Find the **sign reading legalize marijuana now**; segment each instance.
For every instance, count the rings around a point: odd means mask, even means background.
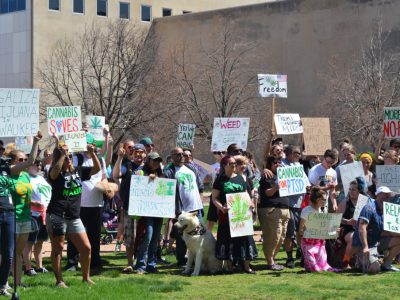
[[[167,218],[175,218],[175,200],[176,180],[174,179],[156,178],[152,180],[147,176],[132,175],[130,187],[128,216],[143,216]]]
[[[104,141],[105,139],[103,132],[103,130],[105,126],[105,117],[103,116],[99,116],[87,115],[86,117],[86,121],[89,127],[89,131],[93,136],[96,142],[97,141]]]
[[[226,194],[227,207],[229,208],[228,213],[231,237],[249,236],[254,234],[252,212],[250,208],[251,200],[249,195],[246,191],[242,193]]]

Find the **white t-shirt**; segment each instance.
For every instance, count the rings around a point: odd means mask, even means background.
[[[323,167],[321,163],[317,165],[310,169],[308,176],[310,183],[315,186],[324,186],[329,184],[332,183],[336,186],[338,184],[336,171],[332,168],[326,169]],[[328,205],[328,202],[326,202],[325,206],[327,209]],[[328,198],[330,194],[330,191],[326,191],[328,192]]]
[[[103,194],[100,190],[96,189],[95,185],[100,182],[101,182],[103,175],[106,176],[106,170],[105,163],[103,158],[101,158],[101,170],[97,173],[91,176],[90,180],[86,180],[82,182],[81,206],[82,207],[103,207]],[[87,167],[92,167],[93,163],[92,159],[88,157],[83,153],[83,161],[82,166]],[[78,160],[77,156],[73,156],[73,165],[76,166],[78,165]]]
[[[180,197],[182,204],[182,210],[186,212],[198,210],[203,209],[203,207],[201,199],[196,181],[196,175],[190,169],[183,165],[182,167],[175,167],[175,179],[177,179],[177,183]]]
[[[32,186],[32,201],[41,203],[41,205],[46,209],[50,201],[52,193],[52,188],[50,184],[41,176],[30,176],[30,182]],[[36,217],[41,216],[40,212],[32,210],[32,215]]]
[[[312,213],[321,213],[321,211],[319,210],[314,209],[311,205],[310,205],[306,207],[302,210],[300,218],[303,219],[307,220],[309,215]],[[307,223],[305,225],[306,227],[306,231],[305,229],[304,236],[307,229]]]

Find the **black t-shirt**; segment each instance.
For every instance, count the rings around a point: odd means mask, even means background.
[[[132,175],[137,174],[143,169],[143,165],[138,165],[126,158],[124,158],[121,164],[121,169],[122,177],[121,175],[120,193],[120,197],[123,202],[123,209],[128,212],[129,204],[130,184]]]
[[[244,178],[240,175],[230,178],[224,174],[217,177],[213,185],[213,189],[219,190],[220,192],[220,197],[219,201],[220,201],[222,205],[226,204],[226,194],[245,192],[246,190],[249,194],[251,190],[248,183],[244,181]]]
[[[283,208],[288,208],[289,206],[289,198],[287,197],[280,197],[279,194],[279,190],[270,197],[267,197],[265,193],[267,189],[269,189],[275,186],[276,186],[276,184],[277,178],[275,174],[274,178],[266,178],[264,174],[261,178],[260,182],[259,191],[259,195],[260,201],[258,205],[258,208],[274,207]]]
[[[80,167],[75,168],[73,172],[61,172],[58,177],[54,180],[52,180],[50,175],[48,180],[52,188],[52,196],[47,211],[49,213],[54,214],[67,219],[76,219],[80,217],[80,207],[82,188],[82,181],[89,180],[92,167],[84,167],[80,166]],[[51,171],[51,170],[50,168],[49,175]]]

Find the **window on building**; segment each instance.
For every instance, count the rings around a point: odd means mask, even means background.
[[[190,11],[185,11],[184,9],[183,14],[188,14],[193,12]]]
[[[109,1],[105,0],[97,0],[97,15],[100,16],[107,16],[107,7],[108,3],[107,2]]]
[[[172,14],[172,9],[167,8],[163,8],[162,11],[162,16],[164,17],[171,16]]]
[[[151,10],[151,6],[147,6],[143,5],[141,7],[141,20],[143,21],[150,22],[151,20],[151,16],[152,18],[151,14],[152,14]]]
[[[49,0],[49,10],[59,11],[60,9],[60,0]]]
[[[84,0],[73,0],[73,13],[84,14],[85,10],[85,4]]]
[[[120,3],[120,18],[123,19],[130,19],[130,5],[129,3],[121,2]]]
[[[18,11],[21,11],[26,9],[26,0],[0,0],[0,14],[10,13]]]

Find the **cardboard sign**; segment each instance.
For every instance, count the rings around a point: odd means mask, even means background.
[[[252,212],[250,208],[251,200],[249,194],[246,192],[241,193],[227,194],[226,196],[228,211],[231,238],[232,237],[249,236],[254,234]]]
[[[364,206],[368,203],[369,197],[365,196],[361,194],[359,194],[356,207],[354,212],[353,217],[354,220],[358,220],[360,213]]]
[[[400,233],[400,205],[399,205],[392,203],[384,202],[383,215],[384,226],[384,230],[397,233]]]
[[[199,164],[194,160],[192,163],[192,166],[196,169],[198,176],[199,174],[200,181],[204,182],[204,180],[209,173],[209,171]]]
[[[0,88],[0,137],[18,137],[35,136],[39,129],[39,113],[40,89],[12,89]]]
[[[128,216],[144,216],[166,218],[175,218],[175,201],[176,179],[155,178],[153,181],[147,176],[132,175],[130,187]]]
[[[384,110],[384,122],[383,126],[384,132],[384,137],[388,139],[400,138],[400,107],[385,107]]]
[[[268,97],[287,98],[287,75],[271,74],[258,74],[259,89],[259,93],[261,97]]]
[[[25,154],[29,154],[31,151],[33,144],[33,137],[29,136],[30,137],[16,137],[15,139],[16,149],[23,151]]]
[[[396,192],[400,192],[400,165],[377,165],[376,168],[376,173],[377,187],[384,186],[388,187],[391,191]]]
[[[62,136],[60,136],[60,141],[63,141],[68,147],[70,152],[78,152],[87,151],[87,147],[86,132],[84,131],[78,131],[80,132],[66,133]]]
[[[190,149],[194,143],[195,131],[196,125],[194,124],[179,124],[178,127],[178,133],[176,143],[176,147],[180,147],[184,149],[189,148]]]
[[[341,165],[339,167],[340,171],[340,175],[343,186],[343,190],[345,194],[345,196],[347,196],[349,192],[350,182],[354,180],[358,177],[365,177],[361,161],[355,161],[352,163]]]
[[[301,118],[303,129],[303,135],[306,155],[323,155],[326,150],[332,148],[331,142],[330,125],[329,118]]]
[[[306,194],[306,184],[307,186],[306,178],[304,170],[303,165],[295,165],[293,166],[278,167],[277,172],[278,177],[279,193],[280,197],[301,194]]]
[[[47,114],[48,130],[49,134],[57,133],[55,134],[62,135],[66,133],[77,132],[81,131],[82,125],[81,114],[81,110],[80,106],[66,106],[64,107],[47,107]]]
[[[229,145],[234,143],[238,144],[241,149],[246,150],[248,137],[250,118],[215,118],[214,121],[213,133],[211,147],[211,152],[218,151],[225,151]]]
[[[339,228],[342,217],[342,214],[334,213],[310,213],[306,221],[306,229],[304,233],[304,238],[321,239],[336,239],[338,236],[337,229]]]
[[[89,131],[93,136],[95,141],[104,141],[105,139],[103,132],[103,130],[105,126],[105,117],[103,116],[99,116],[87,115],[86,117],[86,121],[89,127]]]
[[[300,114],[275,114],[274,116],[274,120],[277,134],[280,135],[285,135],[298,134],[303,133],[303,128],[301,124]]]

